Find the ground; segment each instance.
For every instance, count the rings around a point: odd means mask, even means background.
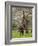
[[[25,35],[20,34],[22,35],[19,34],[21,33],[15,30],[13,31],[12,32],[12,37],[15,38],[31,38],[32,36],[32,32],[29,32],[32,30],[28,30],[30,31],[27,33],[25,33]]]

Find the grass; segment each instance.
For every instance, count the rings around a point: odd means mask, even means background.
[[[32,32],[25,33],[24,35],[21,34],[20,36],[20,32],[19,32],[15,30],[13,31],[12,32],[12,37],[15,38],[31,38],[32,36]],[[30,30],[29,29],[29,31],[30,31]]]

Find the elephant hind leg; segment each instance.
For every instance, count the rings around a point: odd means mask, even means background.
[[[26,28],[26,33],[28,33],[28,30]]]
[[[20,32],[20,36],[23,35],[24,35],[24,31],[22,29]]]

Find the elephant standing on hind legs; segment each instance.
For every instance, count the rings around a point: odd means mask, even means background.
[[[29,21],[25,18],[24,11],[23,12],[23,16],[21,25],[19,27],[20,34],[22,34],[23,35],[25,30],[26,33],[28,33],[28,28],[27,30],[28,24]]]

